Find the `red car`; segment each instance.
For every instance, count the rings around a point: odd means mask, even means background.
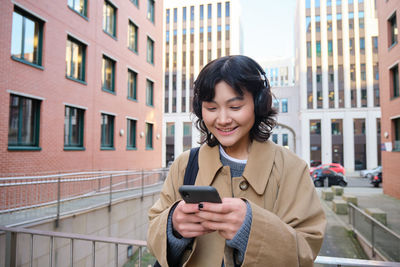
[[[336,172],[336,173],[340,173],[344,175],[345,175],[345,170],[343,166],[341,164],[337,163],[327,163],[329,164],[324,164],[314,168],[310,168],[310,175],[317,169],[323,168],[327,168],[332,170]]]

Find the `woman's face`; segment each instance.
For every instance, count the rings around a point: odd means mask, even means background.
[[[217,139],[229,155],[236,158],[243,159],[247,158],[248,154],[248,149],[250,142],[249,133],[255,121],[253,95],[245,89],[242,97],[231,87],[226,82],[222,81],[215,85],[215,96],[210,102],[202,101],[202,117],[207,128]]]

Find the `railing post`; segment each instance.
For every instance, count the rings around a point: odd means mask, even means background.
[[[95,249],[95,241],[92,241],[92,266],[95,267],[95,257],[96,259],[95,254],[96,250]]]
[[[115,246],[115,267],[118,267],[118,243],[116,243]]]
[[[74,258],[74,240],[75,239],[71,238],[70,247],[70,266],[73,267],[74,263],[73,264]]]
[[[30,267],[34,266],[33,265],[33,252],[34,238],[33,234],[30,234],[31,239],[30,250]]]
[[[141,175],[141,201],[143,201],[144,195],[144,172],[142,168]]]
[[[49,259],[49,266],[52,267],[53,265],[53,258],[54,238],[52,235],[50,238],[50,244]]]
[[[8,267],[15,267],[16,265],[16,257],[17,237],[17,233],[8,231],[6,233],[6,245],[5,262],[5,266]]]
[[[59,175],[57,185],[57,213],[55,223],[55,225],[56,229],[59,225],[60,209],[60,194],[61,196],[60,191],[61,182],[61,178]]]
[[[108,209],[109,213],[111,211],[112,197],[112,174],[110,174],[110,183],[109,187],[110,185],[109,194],[109,204]]]
[[[371,227],[371,237],[372,253],[372,257],[375,257],[375,248],[374,250],[375,244],[374,228],[374,225],[375,227],[374,221],[370,221],[372,222]]]
[[[141,267],[142,265],[142,248],[140,245],[139,250],[139,258],[138,261],[139,259],[138,267]]]

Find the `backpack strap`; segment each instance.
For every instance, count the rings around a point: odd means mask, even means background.
[[[198,156],[199,148],[201,147],[197,147],[191,149],[189,158],[187,166],[185,172],[183,185],[194,185],[196,180],[196,178],[198,171],[199,167],[198,166]]]

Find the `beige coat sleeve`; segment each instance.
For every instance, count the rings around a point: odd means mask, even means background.
[[[273,213],[256,205],[250,201],[253,215],[250,235],[244,261],[242,266],[273,266],[313,266],[313,262],[317,255],[322,244],[326,223],[325,215],[323,211],[318,197],[309,175],[308,169],[306,163],[302,162],[304,164],[291,164],[290,168],[283,168],[281,175],[278,193],[274,206]]]
[[[169,172],[164,184],[159,198],[149,211],[148,215],[149,217],[149,226],[147,236],[147,242],[150,252],[155,255],[161,266],[168,266],[167,261],[167,221],[170,210],[175,203],[182,198],[177,194],[179,186],[183,183],[183,179],[188,159],[188,153],[184,153],[172,164]]]

